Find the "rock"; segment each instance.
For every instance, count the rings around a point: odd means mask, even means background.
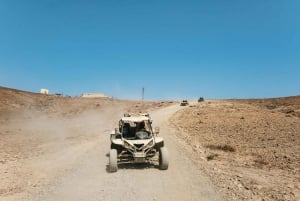
[[[255,188],[259,190],[263,189],[263,186],[259,185],[255,185]]]

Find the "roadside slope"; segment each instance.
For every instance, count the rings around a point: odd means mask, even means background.
[[[179,131],[179,137],[194,150],[191,154],[199,164],[203,171],[207,173],[215,184],[223,189],[232,200],[290,200],[292,201],[300,199],[300,179],[299,175],[300,147],[300,122],[299,113],[300,97],[257,100],[221,100],[207,101],[188,107],[176,113],[171,119],[172,125],[176,126]]]

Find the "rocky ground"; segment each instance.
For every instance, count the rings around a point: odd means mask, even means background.
[[[290,98],[247,100],[215,100],[192,104],[184,109],[177,112],[170,120],[171,124],[175,126],[180,131],[178,136],[191,146],[193,150],[191,154],[193,158],[199,165],[211,178],[217,186],[221,187],[226,194],[233,200],[300,200],[300,97],[290,97]]]

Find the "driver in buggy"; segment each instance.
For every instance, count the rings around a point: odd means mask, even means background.
[[[149,138],[149,136],[150,132],[148,131],[145,125],[145,122],[141,122],[137,127],[136,138],[139,139],[145,139]]]

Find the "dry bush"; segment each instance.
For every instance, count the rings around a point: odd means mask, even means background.
[[[227,152],[235,152],[235,148],[230,145],[226,145],[228,144],[224,145],[207,145],[204,147],[214,150],[221,150]]]
[[[218,154],[212,153],[208,155],[207,154],[206,158],[208,161],[213,160],[216,156],[217,158]]]

